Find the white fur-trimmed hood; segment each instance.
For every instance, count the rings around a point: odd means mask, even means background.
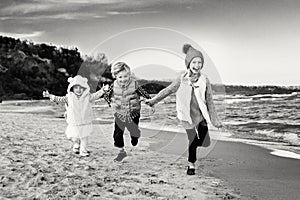
[[[71,89],[71,88],[76,85],[80,85],[81,87],[86,88],[85,92],[83,93],[88,93],[90,92],[90,88],[88,84],[88,79],[79,75],[75,76],[74,78],[70,77],[68,79],[69,85],[67,91],[69,94]]]

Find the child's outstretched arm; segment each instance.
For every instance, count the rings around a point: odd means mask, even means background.
[[[45,97],[50,99],[50,101],[57,103],[68,103],[67,97],[65,96],[63,96],[59,97],[61,96],[56,96],[52,94],[49,93],[47,89],[46,91],[43,91],[43,97]]]
[[[107,85],[104,86],[99,90],[96,92],[91,94],[91,98],[90,100],[92,101],[102,98],[107,91],[109,90],[109,86]]]
[[[150,99],[148,99],[144,102],[147,104],[151,106],[152,106],[165,98],[173,93],[175,93],[178,89],[180,85],[181,80],[181,76],[180,76],[175,80],[167,87],[160,91],[160,92]]]
[[[147,99],[151,99],[151,97],[147,91],[145,90],[140,86],[141,87],[138,87],[136,91],[138,95],[143,97],[143,98],[147,100]],[[150,105],[148,104],[151,108],[151,114],[153,114],[155,112],[154,105]]]

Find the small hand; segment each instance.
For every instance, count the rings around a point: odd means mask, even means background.
[[[43,92],[43,97],[49,98],[50,96],[49,92],[48,91],[48,90],[44,91]]]
[[[225,126],[220,122],[219,122],[214,125],[214,126],[219,129],[221,129]]]
[[[109,90],[109,85],[107,84],[103,86],[102,89],[105,93],[106,92]]]
[[[154,104],[152,99],[146,99],[145,102],[145,104],[149,105],[151,108]]]
[[[153,105],[150,109],[150,115],[153,115],[155,113],[155,109]]]

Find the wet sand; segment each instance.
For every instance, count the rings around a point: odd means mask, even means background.
[[[239,142],[221,141],[217,141],[212,148],[204,158],[200,158],[197,163],[201,167],[197,170],[211,171],[212,175],[223,180],[240,194],[242,199],[262,199],[266,200],[285,199],[300,199],[300,159],[285,158],[276,156],[270,154],[270,150],[260,147]],[[145,138],[148,136],[160,142],[152,143],[149,148],[155,151],[167,153],[171,155],[183,155],[180,157],[186,157],[185,151],[187,143],[187,138],[185,134],[181,133],[174,133],[166,131],[159,132],[147,129],[143,130]],[[201,150],[199,153],[201,157]],[[214,164],[210,165],[212,161]]]

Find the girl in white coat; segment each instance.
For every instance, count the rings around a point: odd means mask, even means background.
[[[187,171],[188,175],[195,175],[195,167],[197,147],[201,146],[206,147],[210,145],[210,141],[207,124],[209,123],[218,128],[222,126],[217,116],[212,97],[212,92],[211,85],[207,77],[201,73],[204,62],[204,58],[201,52],[195,49],[190,44],[185,44],[182,51],[186,54],[185,63],[188,70],[182,74],[172,83],[167,87],[159,92],[156,96],[149,100],[146,100],[146,104],[152,106],[171,94],[176,92],[176,104],[177,116],[183,126],[186,130],[189,142],[188,153],[188,157],[189,165]]]
[[[95,100],[100,98],[104,94],[103,87],[95,93],[90,93],[90,89],[87,78],[78,75],[73,78],[70,77],[68,80],[69,84],[67,91],[67,95],[61,97],[50,94],[47,90],[43,92],[43,97],[49,97],[51,101],[58,103],[66,103],[66,120],[68,125],[65,132],[67,137],[73,141],[73,152],[82,156],[89,156],[88,146],[89,142],[89,138],[93,130],[92,122],[93,118],[92,108],[92,104]]]

